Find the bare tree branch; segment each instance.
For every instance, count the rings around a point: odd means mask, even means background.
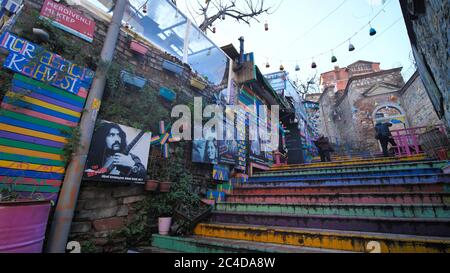
[[[221,19],[223,20],[228,17],[232,18],[239,22],[243,22],[249,25],[252,20],[259,22],[257,17],[265,13],[269,14],[271,7],[266,7],[264,0],[252,0],[238,1],[243,4],[238,6],[235,0],[206,0],[204,3],[197,0],[198,9],[200,12],[203,19],[199,27],[202,31],[206,31],[215,22]]]
[[[319,89],[318,79],[318,75],[317,73],[312,76],[309,77],[305,82],[298,80],[296,83],[297,86],[302,94],[310,94],[319,92],[320,88]]]

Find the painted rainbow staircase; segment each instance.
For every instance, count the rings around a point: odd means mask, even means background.
[[[446,174],[442,171],[450,164],[446,161],[436,161],[426,160],[419,156],[408,158],[375,158],[326,163],[315,163],[307,165],[285,166],[273,168],[269,171],[254,174],[247,182],[235,185],[231,194],[227,194],[225,200],[216,204],[214,212],[208,221],[197,225],[194,231],[194,236],[184,238],[153,235],[153,246],[179,252],[221,253],[232,252],[279,252],[283,253],[302,252],[380,252],[384,253],[405,252],[450,252],[450,174]]]

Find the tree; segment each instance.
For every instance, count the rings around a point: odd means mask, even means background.
[[[299,89],[300,93],[304,95],[309,94],[317,93],[320,92],[320,88],[318,82],[318,77],[317,73],[313,75],[309,77],[308,77],[306,81],[297,80],[295,83]]]
[[[234,0],[207,0],[203,3],[197,0],[198,11],[195,12],[202,17],[202,21],[199,25],[199,28],[204,32],[208,29],[218,20],[224,20],[228,17],[234,18],[239,22],[244,22],[249,25],[252,20],[259,22],[257,17],[265,13],[269,14],[271,7],[267,7],[264,0],[242,0],[238,1]],[[175,0],[171,1],[176,4]]]

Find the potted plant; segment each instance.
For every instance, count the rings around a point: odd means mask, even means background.
[[[163,202],[158,204],[157,208],[158,222],[158,233],[161,235],[169,235],[170,228],[172,223],[172,218],[173,210],[171,205],[167,202]]]
[[[163,62],[162,67],[167,70],[173,72],[177,74],[182,74],[184,67],[180,65],[173,62],[167,60],[163,60]]]
[[[145,186],[145,190],[148,191],[157,191],[159,185],[159,181],[158,180],[154,180],[150,179],[150,175],[147,175],[147,178]]]
[[[169,169],[165,171],[166,175],[165,179],[159,182],[160,183],[160,187],[159,191],[163,193],[165,193],[169,192],[172,184],[171,179],[170,173],[170,169]]]
[[[206,88],[207,84],[205,81],[205,80],[197,78],[198,77],[191,77],[190,83],[191,85],[192,86],[200,90],[204,90]]]
[[[17,193],[8,189],[3,189],[0,193],[0,253],[41,253],[43,246],[47,224],[51,207],[51,201],[45,200],[40,196],[33,195],[29,198],[20,197]]]
[[[138,88],[143,88],[147,81],[146,79],[135,75],[131,73],[124,70],[123,69],[120,73],[121,77],[121,80],[125,83],[132,85]]]

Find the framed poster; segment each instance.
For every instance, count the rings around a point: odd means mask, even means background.
[[[192,162],[199,163],[214,164],[218,164],[219,152],[217,142],[217,133],[214,131],[209,133],[209,135],[205,135],[202,140],[193,140]]]
[[[95,130],[91,144],[84,172],[83,180],[125,183],[129,183],[144,184],[146,177],[151,138],[151,133],[142,131],[137,129],[106,121],[101,121],[101,125]]]

